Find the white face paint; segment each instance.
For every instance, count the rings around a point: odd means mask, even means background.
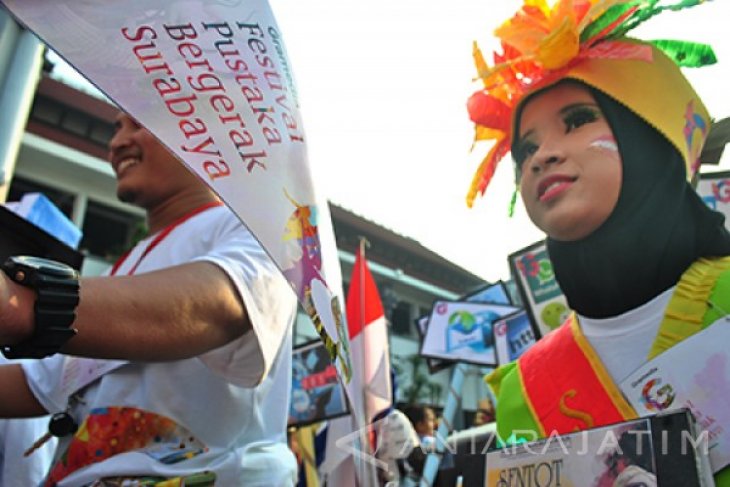
[[[618,153],[618,147],[616,142],[613,137],[605,136],[606,137],[601,137],[595,140],[588,145],[591,147],[612,152]]]

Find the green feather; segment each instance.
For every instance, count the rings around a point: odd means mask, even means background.
[[[508,217],[511,218],[514,216],[514,212],[517,199],[518,188],[516,184],[511,197],[511,198],[508,210]]]
[[[612,37],[620,37],[652,17],[666,10],[677,11],[696,6],[707,0],[680,0],[675,3],[667,5],[658,5],[661,0],[645,0],[646,5],[638,10],[623,26],[620,30],[614,31]]]
[[[629,2],[625,3],[614,5],[606,10],[602,15],[592,22],[581,32],[580,39],[581,44],[592,38],[618,19],[620,17],[628,10],[634,7],[637,2]]]
[[[670,40],[654,40],[650,42],[664,52],[681,67],[698,67],[715,64],[717,59],[711,46],[704,44],[686,41]]]

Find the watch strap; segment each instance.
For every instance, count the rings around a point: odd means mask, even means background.
[[[76,317],[75,309],[79,301],[79,287],[77,275],[72,278],[45,273],[41,270],[24,267],[23,271],[33,275],[26,275],[27,279],[21,283],[34,289],[37,295],[34,307],[34,330],[31,336],[22,342],[14,345],[4,345],[0,347],[0,351],[9,359],[27,358],[43,358],[57,353],[64,344],[78,332],[71,326]],[[9,275],[17,282],[10,271]]]

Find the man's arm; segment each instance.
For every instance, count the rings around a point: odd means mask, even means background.
[[[119,359],[138,361],[164,361],[190,358],[226,344],[248,331],[251,325],[240,297],[225,272],[212,263],[194,262],[139,275],[83,278],[80,283],[80,301],[73,326],[79,333],[62,348],[63,353],[88,357]],[[32,312],[35,295],[14,283],[3,274],[0,284],[0,296],[12,296],[0,304],[5,309],[0,309],[0,343],[13,344],[30,335],[33,329]]]
[[[48,413],[44,408],[37,400],[30,390],[22,367],[18,364],[11,364],[7,365],[0,365],[0,417],[5,418],[16,418],[42,416]]]

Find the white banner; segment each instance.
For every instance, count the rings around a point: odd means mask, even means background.
[[[316,199],[306,155],[306,145],[292,71],[281,36],[267,1],[259,0],[0,0],[16,17],[126,111],[152,132],[224,200],[257,238],[288,279],[322,336],[342,377],[349,377],[349,356],[340,300],[328,288],[323,262],[332,263],[331,277],[339,289],[339,269],[335,245],[327,240],[333,239],[327,203]],[[322,246],[335,253],[323,259]]]

